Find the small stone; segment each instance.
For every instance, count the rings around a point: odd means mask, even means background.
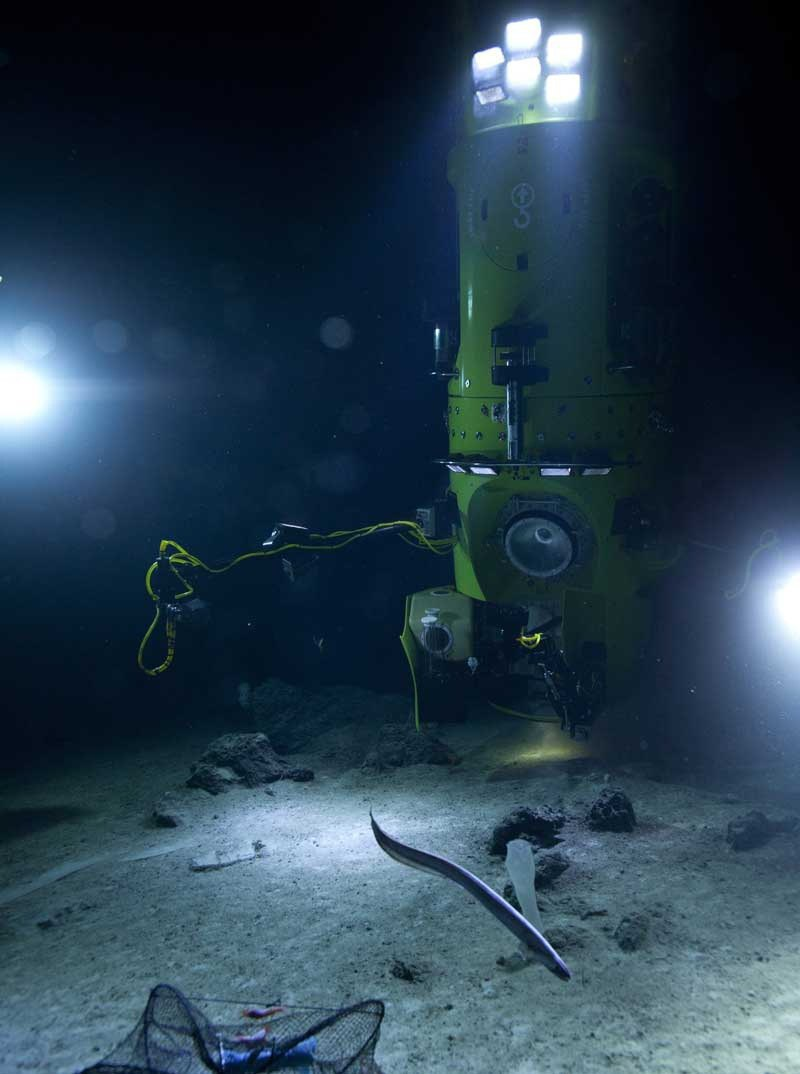
[[[607,908],[599,906],[590,906],[583,909],[580,914],[581,920],[586,920],[591,917],[607,916],[608,912]]]
[[[174,828],[181,826],[184,822],[184,818],[180,811],[180,802],[172,792],[165,792],[156,802],[153,807],[152,817],[157,826]]]
[[[778,821],[770,821],[762,811],[751,811],[746,814],[731,821],[727,826],[726,841],[735,850],[742,850],[751,849],[766,843],[773,834],[792,832],[798,827],[798,817],[788,817]]]
[[[247,847],[220,849],[214,850],[191,860],[189,866],[190,870],[197,872],[218,870],[236,864],[254,859],[257,853],[256,849],[252,844]]]
[[[416,967],[405,963],[395,958],[390,969],[390,973],[396,978],[413,983],[416,983],[421,980],[423,975],[420,970]]]
[[[632,832],[636,824],[636,819],[632,804],[626,794],[621,789],[605,788],[590,808],[586,817],[589,827],[596,830]]]
[[[233,733],[224,735],[211,742],[202,755],[199,761],[191,766],[191,775],[187,782],[189,787],[200,787],[215,795],[236,785],[252,788],[285,779],[303,781],[313,780],[314,775],[311,769],[293,767],[277,755],[265,733]]]
[[[731,821],[727,826],[726,841],[734,850],[742,850],[751,849],[767,842],[771,834],[769,822],[765,814],[759,811],[752,811]]]
[[[565,822],[566,818],[563,812],[546,806],[535,808],[520,806],[507,815],[494,829],[489,845],[489,853],[497,855],[505,855],[508,841],[522,837],[528,839],[534,847],[553,847],[559,842],[558,832]]]
[[[410,723],[388,722],[380,728],[376,744],[367,754],[362,764],[364,771],[380,772],[416,764],[453,765],[459,762],[457,755],[443,742],[432,734],[424,727],[419,731]]]
[[[214,796],[228,790],[239,782],[236,775],[232,769],[207,763],[200,761],[192,766],[191,774],[186,783],[187,787],[204,789]]]
[[[630,952],[639,948],[644,944],[648,931],[649,923],[646,915],[639,913],[623,917],[614,931],[614,937],[622,950]]]
[[[537,888],[544,888],[550,886],[571,864],[568,855],[558,850],[545,853],[538,853],[535,858],[535,866],[536,870],[535,877]]]

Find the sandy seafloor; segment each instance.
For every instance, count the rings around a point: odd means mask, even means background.
[[[387,1007],[376,1058],[385,1074],[464,1072],[523,1074],[593,1074],[607,1070],[663,1074],[791,1074],[800,1070],[800,834],[779,834],[759,848],[735,853],[724,842],[727,822],[753,808],[779,818],[800,810],[799,771],[777,766],[655,777],[651,767],[598,760],[577,772],[565,760],[576,749],[556,730],[494,715],[436,731],[464,758],[456,767],[416,765],[376,775],[342,766],[328,749],[291,757],[315,769],[313,782],[278,782],[266,790],[235,789],[219,796],[181,790],[191,765],[214,734],[213,727],[72,756],[2,778],[0,885],[0,1070],[67,1074],[99,1060],[133,1027],[154,984],[167,981],[190,995],[336,1006],[367,998],[383,998]],[[393,862],[377,847],[369,827],[369,808],[387,831],[407,843],[451,857],[501,890],[507,881],[503,860],[489,855],[486,844],[494,825],[516,805],[559,806],[569,815],[560,847],[572,864],[539,899],[544,927],[574,973],[566,984],[535,964],[513,974],[496,963],[514,951],[514,939],[459,887]],[[583,821],[588,806],[607,785],[622,787],[634,804],[639,822],[633,834],[592,832]],[[264,844],[257,857],[210,873],[189,870],[190,859],[220,849],[250,848],[255,840]],[[166,789],[179,792],[187,822],[175,830],[155,827],[149,815],[155,798]],[[613,935],[619,920],[633,912],[647,915],[650,931],[642,948],[623,952]],[[95,858],[101,859],[54,881],[44,876],[50,869]],[[396,959],[416,969],[418,981],[401,980],[390,972]]]

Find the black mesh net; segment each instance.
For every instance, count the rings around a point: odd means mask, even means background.
[[[209,1071],[234,1074],[257,1074],[262,1071],[293,1071],[300,1074],[382,1074],[373,1057],[385,1009],[381,1001],[369,1000],[341,1009],[274,1005],[248,1006],[230,1001],[188,998],[172,986],[161,984],[152,990],[145,1009],[132,1032],[103,1060],[84,1069],[80,1074],[205,1074]]]

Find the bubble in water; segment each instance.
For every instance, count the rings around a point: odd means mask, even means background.
[[[46,324],[38,322],[32,322],[20,329],[16,336],[16,346],[28,357],[43,358],[55,348],[56,342],[55,332]]]
[[[363,405],[356,403],[349,406],[340,414],[339,421],[340,428],[344,431],[353,434],[359,434],[363,433],[369,429],[372,423],[371,415]]]
[[[101,540],[107,539],[115,532],[117,524],[114,513],[107,508],[99,507],[86,510],[81,519],[81,528],[86,535],[94,539]]]
[[[186,360],[188,353],[188,346],[184,335],[176,329],[169,327],[161,327],[152,334],[152,347],[154,352],[159,359],[170,364],[176,364]]]
[[[324,320],[320,327],[320,340],[327,348],[338,350],[347,349],[353,342],[353,330],[349,322],[343,316],[334,316]]]
[[[363,484],[366,475],[364,463],[354,454],[347,452],[341,452],[330,455],[318,462],[313,468],[313,476],[316,483],[321,489],[332,494],[343,495],[354,492]]]
[[[128,333],[126,329],[120,322],[109,319],[98,321],[92,328],[92,337],[98,349],[107,354],[118,354],[128,346]]]

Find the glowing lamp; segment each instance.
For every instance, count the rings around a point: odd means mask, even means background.
[[[35,417],[45,408],[48,398],[48,392],[44,381],[34,372],[22,364],[0,364],[0,424],[8,425],[27,421]]]
[[[781,619],[789,632],[800,638],[800,572],[789,578],[785,583],[775,594],[775,606]]]

